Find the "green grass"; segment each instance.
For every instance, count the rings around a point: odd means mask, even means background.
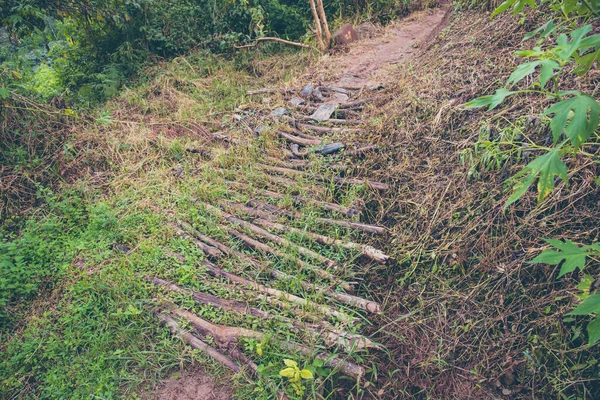
[[[208,275],[200,263],[205,255],[188,239],[177,236],[170,224],[177,218],[192,224],[194,228],[238,250],[263,260],[271,267],[295,276],[292,280],[273,280],[237,259],[222,259],[218,264],[229,272],[314,301],[324,303],[361,318],[356,311],[327,299],[318,291],[305,289],[298,283],[303,280],[323,286],[333,285],[310,271],[300,269],[293,261],[257,254],[222,230],[226,222],[197,204],[196,198],[214,204],[223,198],[238,202],[253,198],[292,208],[292,198],[276,201],[260,197],[259,191],[232,191],[222,179],[226,178],[252,184],[257,189],[270,181],[257,164],[264,151],[274,151],[280,146],[274,136],[253,140],[249,146],[225,150],[218,144],[208,145],[193,135],[171,138],[161,133],[152,137],[152,123],[167,121],[183,124],[200,120],[218,120],[246,101],[245,92],[252,79],[231,64],[216,60],[175,60],[150,85],[125,93],[122,98],[105,107],[100,124],[85,128],[87,137],[98,141],[88,154],[111,161],[110,177],[101,189],[86,179],[54,192],[44,188],[39,191],[40,206],[10,233],[6,228],[0,239],[0,295],[1,325],[0,398],[136,398],[140,393],[151,391],[157,382],[180,368],[197,362],[215,377],[226,373],[220,365],[181,342],[160,324],[154,312],[173,303],[217,324],[244,327],[266,333],[271,339],[260,343],[246,339],[239,344],[245,354],[259,365],[259,378],[236,377],[234,385],[239,398],[273,398],[281,390],[296,398],[290,384],[278,374],[288,358],[313,371],[316,379],[304,382],[307,397],[317,397],[317,392],[331,393],[343,387],[358,394],[355,384],[310,357],[300,357],[280,349],[279,340],[291,340],[313,347],[315,352],[338,352],[311,336],[291,328],[281,317],[313,322],[325,318],[312,308],[280,302],[277,306],[254,292]],[[173,293],[148,283],[144,276],[157,276],[180,286],[239,301],[267,311],[276,317],[269,321],[197,304],[188,293]],[[343,278],[360,282],[362,271],[353,263],[358,255],[343,249],[322,246],[294,233],[280,235],[341,263]],[[362,188],[339,192],[328,184],[314,194],[312,179],[296,178],[294,187],[281,187],[276,190],[349,205],[359,199]],[[349,241],[351,232],[343,228],[319,225],[313,217],[327,215],[321,210],[308,205],[301,208],[303,218],[289,222],[294,226]],[[184,149],[202,146],[212,151],[216,158],[209,163]],[[359,333],[366,321],[353,326],[331,319],[332,324],[353,333]],[[368,351],[357,351],[350,355],[338,355],[362,363],[368,358]],[[224,126],[230,135],[247,135],[236,123]],[[279,79],[289,81],[295,68],[281,69]],[[295,257],[301,258],[293,247],[280,249]],[[313,172],[327,174],[317,160]],[[152,115],[153,121],[141,123],[143,115]],[[185,174],[176,178],[172,170],[180,168]],[[215,169],[216,165],[228,171],[223,175]],[[172,256],[172,251],[182,255],[185,261]]]

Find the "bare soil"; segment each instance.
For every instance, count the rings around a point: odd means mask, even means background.
[[[339,51],[335,54],[321,58],[322,67],[328,71],[328,81],[339,86],[360,88],[366,86],[374,86],[384,83],[388,80],[388,66],[400,63],[410,58],[421,44],[429,38],[445,22],[445,17],[449,12],[448,6],[416,12],[405,18],[389,25],[379,35],[352,43],[349,47],[347,52]]]
[[[217,381],[203,370],[199,368],[184,372],[180,375],[169,379],[153,393],[146,397],[149,400],[228,400],[233,399],[233,391],[231,386]]]

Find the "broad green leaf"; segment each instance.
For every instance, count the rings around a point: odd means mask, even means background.
[[[10,93],[8,90],[2,87],[0,87],[0,99],[1,97],[4,101],[5,100],[9,97]]]
[[[592,313],[596,313],[600,312],[600,294],[596,294],[588,297],[576,308],[572,311],[566,314],[569,315],[587,315]]]
[[[582,27],[575,30],[570,33],[571,39],[569,42],[567,34],[563,34],[559,36],[557,40],[558,46],[555,52],[558,55],[564,60],[562,61],[568,62],[570,58],[582,45],[582,41],[584,36],[592,29],[592,25],[586,25]],[[583,46],[587,46],[585,42]]]
[[[600,50],[595,51],[582,56],[576,57],[577,68],[575,69],[575,73],[581,76],[587,73],[591,68],[595,60],[600,64]]]
[[[560,251],[546,249],[529,263],[540,263],[552,265],[557,265],[563,262],[558,276],[559,278],[566,274],[574,271],[577,269],[581,270],[584,268],[587,254],[586,251],[586,247],[580,247],[568,239],[564,242],[559,240],[547,239],[545,240]]]
[[[279,372],[281,376],[289,378],[293,378],[295,373],[295,369],[291,367],[283,369]]]
[[[554,75],[554,71],[560,69],[560,65],[552,60],[547,59],[543,60],[540,60],[528,62],[519,65],[509,78],[507,84],[511,86],[519,82],[527,76],[533,74],[538,66],[541,66],[540,76],[539,80],[542,88],[543,89],[550,78]]]
[[[313,375],[311,371],[307,369],[303,369],[300,373],[301,377],[304,379],[313,379]]]
[[[554,114],[550,124],[555,144],[559,139],[564,129],[566,135],[574,146],[578,147],[586,141],[598,126],[600,117],[600,106],[595,99],[588,95],[584,94],[578,94],[568,99],[563,100],[555,104],[544,112],[547,115]]]
[[[542,39],[548,37],[556,28],[556,24],[555,26],[554,20],[551,20],[546,23],[533,31],[525,35],[522,41],[525,41],[532,38],[542,32],[541,37]]]
[[[541,69],[539,78],[542,90],[546,85],[546,84],[554,75],[554,71],[560,69],[560,65],[556,62],[552,60],[542,60],[541,63]]]
[[[527,76],[533,74],[537,66],[541,64],[540,60],[536,61],[533,61],[520,64],[510,76],[508,79],[507,84],[511,86],[517,83],[523,79]]]
[[[507,201],[505,205],[505,209],[523,196],[539,174],[538,185],[538,202],[543,201],[545,197],[553,191],[554,187],[554,176],[558,176],[566,183],[568,183],[567,169],[565,164],[560,159],[559,152],[560,146],[555,148],[543,155],[538,157],[532,161],[520,172],[514,178],[518,180],[513,187],[514,192]]]
[[[289,359],[284,359],[284,364],[289,367],[297,367],[297,362],[294,361]]]
[[[507,0],[491,13],[491,18],[503,12],[512,7],[513,9],[513,15],[520,13],[528,4],[531,8],[535,8],[536,4],[535,5],[535,0]]]
[[[578,50],[581,52],[585,52],[587,50],[591,48],[596,49],[600,48],[600,34],[595,34],[590,36],[586,37],[582,40]]]
[[[505,98],[518,92],[510,91],[504,88],[501,88],[496,90],[495,94],[491,95],[482,96],[472,100],[464,104],[463,106],[468,109],[475,108],[479,108],[489,106],[489,110],[493,109],[503,102]]]
[[[600,317],[596,317],[591,321],[589,322],[587,328],[588,338],[588,342],[589,346],[594,344],[600,340]]]

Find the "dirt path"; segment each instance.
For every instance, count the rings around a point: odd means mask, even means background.
[[[348,52],[324,57],[320,60],[321,67],[332,68],[327,84],[314,84],[314,88],[303,94],[308,89],[296,88],[298,92],[286,96],[286,103],[291,104],[291,96],[302,97],[301,107],[290,107],[279,122],[288,125],[289,133],[283,133],[280,154],[289,154],[284,159],[268,158],[258,167],[264,171],[269,192],[251,189],[253,196],[263,199],[285,197],[286,188],[281,187],[281,181],[288,187],[299,175],[311,182],[314,188],[322,188],[323,181],[328,182],[333,179],[338,183],[333,198],[344,197],[348,187],[365,185],[373,190],[384,192],[390,188],[388,184],[374,181],[367,176],[338,176],[338,171],[331,170],[333,178],[311,175],[311,161],[289,151],[292,144],[300,145],[295,152],[313,152],[316,145],[329,142],[341,134],[361,131],[360,124],[365,86],[387,82],[391,77],[388,66],[405,60],[413,54],[418,44],[430,35],[442,24],[447,7],[416,13],[404,20],[391,25],[375,37],[355,42]],[[312,199],[301,201],[302,206],[293,211],[255,201],[243,205],[234,203],[215,203],[205,207],[235,226],[241,224],[252,231],[264,253],[284,257],[266,243],[288,243],[287,239],[264,230],[260,226],[277,231],[286,218],[298,219],[303,216],[302,210],[307,202],[332,214],[320,222],[349,228],[357,241],[351,247],[361,249],[361,265],[394,263],[392,259],[381,251],[361,243],[360,231],[378,235],[385,234],[385,227],[360,223],[360,207],[349,209],[341,205]],[[232,390],[215,381],[202,370],[194,370],[168,381],[149,397],[156,400],[189,399],[225,400],[232,397]],[[326,316],[321,316],[325,321],[334,314],[344,322],[345,314],[338,312],[338,305],[333,299],[349,308],[361,309],[365,319],[380,312],[382,306],[374,300],[338,292],[329,280],[352,288],[341,270],[333,274],[325,272],[317,276],[321,286],[327,293],[327,297],[316,300],[293,297],[298,301],[315,303]],[[241,257],[226,245],[206,236],[200,237],[190,224],[186,224],[187,234],[196,237],[201,249],[209,257],[218,258],[215,254],[228,258]],[[323,163],[331,163],[355,165],[359,158],[368,157],[376,148],[368,143],[356,143],[352,140],[344,154]],[[297,121],[314,122],[315,118],[309,114],[333,102],[340,107],[335,118],[323,120],[328,126]],[[310,258],[314,269],[327,268],[318,264],[339,265],[324,255],[300,247],[304,256]],[[366,374],[363,366],[346,361],[341,372],[355,379]],[[357,333],[345,333],[345,341],[352,340],[351,350],[357,346],[369,347],[373,342]],[[247,192],[249,188],[243,176],[235,176],[230,184],[233,191]],[[321,238],[322,244],[332,245],[334,239],[320,235],[321,230],[307,231]],[[258,284],[231,274],[235,281],[258,289]],[[258,122],[268,124],[272,123],[272,115]],[[212,296],[214,304],[225,304],[223,300]],[[249,258],[256,265],[264,265],[262,260]],[[343,86],[349,90],[333,90],[333,86]],[[226,359],[231,349],[222,348]],[[306,261],[302,261],[301,268],[309,266]],[[215,264],[211,271],[221,271]],[[196,300],[204,298],[199,291]],[[245,244],[250,247],[254,246],[246,240]],[[275,274],[276,279],[282,279],[280,274]],[[346,99],[340,101],[340,92]],[[328,360],[332,357],[323,351]],[[351,90],[352,86],[362,90]],[[347,141],[348,137],[337,139]],[[271,288],[260,286],[272,292]],[[361,199],[357,204],[365,204]],[[331,348],[336,343],[328,343]],[[339,351],[349,351],[343,347]],[[360,265],[352,262],[353,267]]]
[[[388,70],[390,65],[399,63],[411,57],[418,46],[442,25],[449,9],[447,5],[442,7],[414,13],[408,17],[392,24],[387,27],[378,35],[374,37],[360,40],[352,44],[347,53],[341,52],[332,56],[324,57],[321,62],[323,68],[328,71],[328,82],[339,86],[360,88],[366,86],[375,86],[385,82],[389,79]]]

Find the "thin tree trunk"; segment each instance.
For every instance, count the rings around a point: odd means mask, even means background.
[[[315,34],[319,48],[323,51],[325,48],[323,41],[323,35],[321,25],[317,11],[315,3],[315,0],[309,0],[311,10],[315,24]]]
[[[320,18],[321,22],[323,26],[323,30],[325,37],[325,41],[324,46],[325,44],[325,49],[329,48],[329,47],[331,43],[331,34],[329,30],[326,15],[324,10],[323,1],[324,0],[316,0]]]

